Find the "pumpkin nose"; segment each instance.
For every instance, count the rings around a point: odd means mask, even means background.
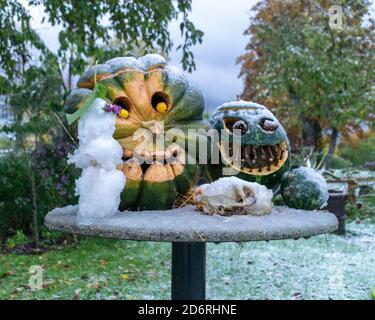
[[[273,132],[277,130],[279,126],[279,124],[273,120],[268,118],[263,118],[259,123],[260,127],[265,131],[269,132]]]
[[[158,135],[162,133],[164,128],[162,122],[156,120],[152,120],[150,121],[143,121],[142,123],[142,127],[145,128],[149,129],[152,133],[154,135]]]

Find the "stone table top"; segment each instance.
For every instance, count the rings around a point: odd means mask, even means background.
[[[312,236],[331,232],[337,230],[338,222],[335,216],[327,211],[309,211],[293,209],[286,207],[274,207],[271,215],[261,216],[249,216],[239,215],[226,217],[215,215],[209,216],[196,211],[192,205],[181,208],[163,211],[119,212],[111,218],[93,220],[88,224],[78,224],[77,219],[78,205],[61,208],[57,208],[48,213],[45,219],[45,224],[49,229],[90,236],[128,240],[182,242],[237,242],[271,240],[307,238]]]

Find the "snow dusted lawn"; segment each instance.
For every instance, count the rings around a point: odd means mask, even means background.
[[[248,243],[241,245],[233,243],[207,244],[207,299],[369,299],[369,289],[375,286],[375,224],[365,223],[359,224],[353,223],[347,224],[348,236],[324,235],[307,239]],[[0,299],[170,299],[170,243],[148,243],[85,238],[76,245],[38,255],[0,254]],[[31,265],[42,265],[44,270],[44,289],[33,292],[27,286],[29,278],[28,270]]]
[[[353,222],[347,225],[348,232],[346,236],[326,235],[318,236],[308,239],[247,243],[243,245],[224,244],[208,246],[208,297],[220,299],[350,299],[369,299],[369,289],[375,286],[375,224],[357,224]]]

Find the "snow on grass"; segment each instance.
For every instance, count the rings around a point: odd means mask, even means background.
[[[208,286],[207,291],[210,299],[358,299],[368,299],[370,289],[375,286],[375,225],[349,223],[347,227],[348,233],[345,237],[334,235],[322,235],[307,239],[249,243],[241,245],[225,244],[208,246]]]
[[[347,226],[348,232],[347,236],[323,235],[306,239],[248,243],[241,245],[233,243],[207,244],[207,299],[369,299],[370,288],[375,287],[375,224],[366,223],[358,224],[350,222]],[[170,299],[170,273],[171,245],[167,243],[156,243],[85,238],[75,246],[54,250],[41,255],[27,255],[5,254],[0,255],[0,299]],[[27,286],[30,275],[28,270],[31,265],[43,265],[44,289],[32,292]]]

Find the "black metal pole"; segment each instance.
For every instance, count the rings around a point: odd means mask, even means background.
[[[206,246],[204,242],[186,243],[172,242],[172,283],[171,296],[172,300],[205,300],[205,270],[206,250]]]

